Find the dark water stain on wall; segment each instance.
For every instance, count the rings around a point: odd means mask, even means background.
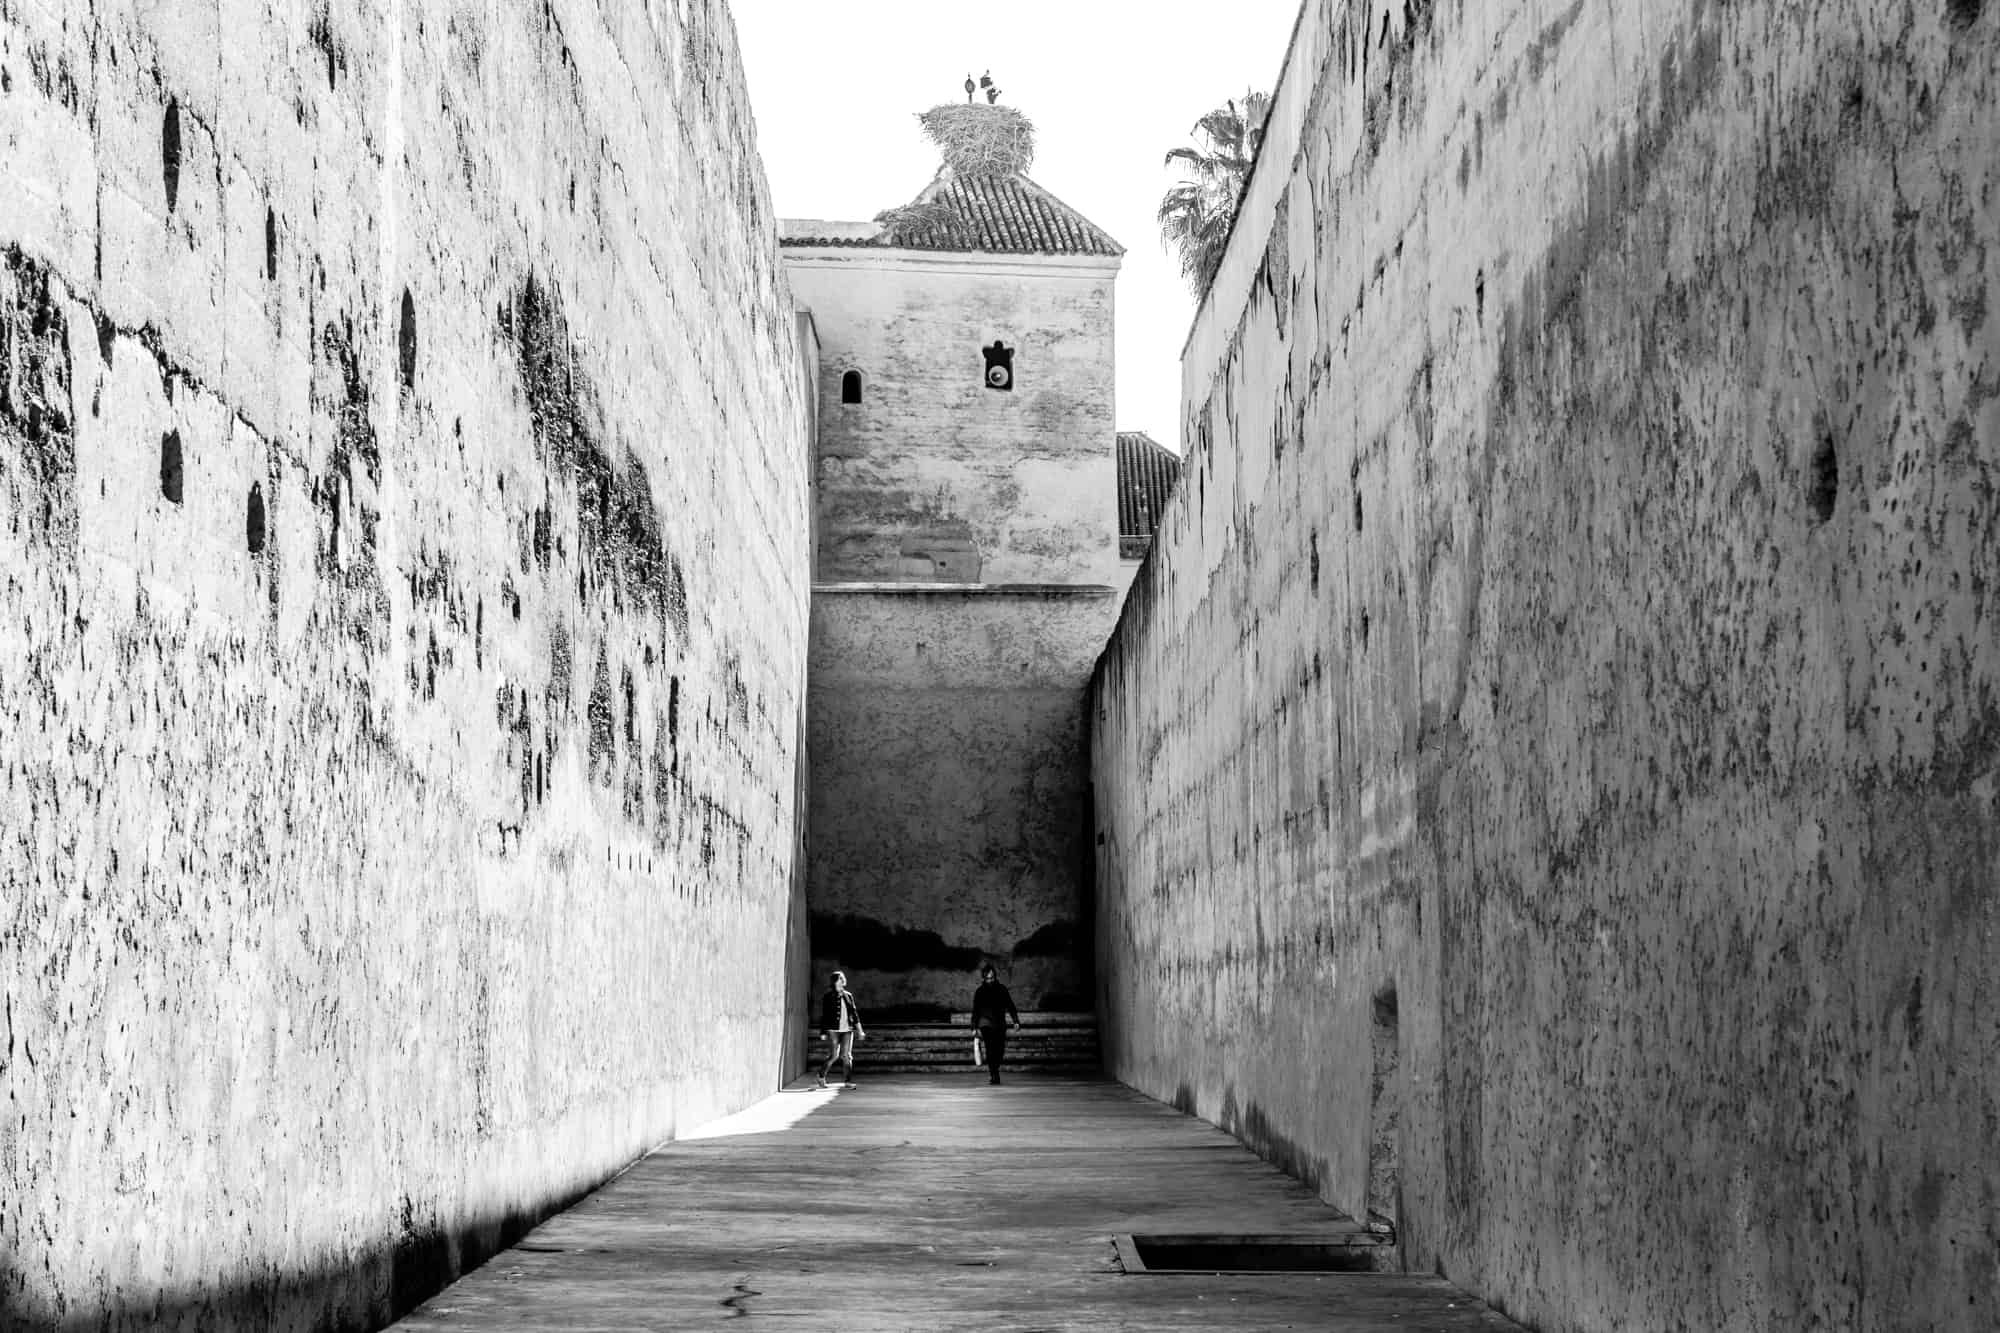
[[[73,535],[75,522],[73,380],[68,321],[58,287],[47,268],[12,245],[0,254],[0,428],[16,442],[26,482],[39,493],[40,503],[20,504],[20,511],[39,515],[48,536]]]
[[[390,602],[377,560],[376,533],[380,515],[376,497],[381,465],[379,443],[371,418],[366,376],[349,327],[328,321],[315,345],[314,406],[334,427],[327,473],[313,481],[316,500],[326,511],[326,541],[321,544],[316,561],[323,588],[333,597],[336,610],[353,636],[373,653],[386,645],[390,622]]]
[[[346,68],[346,54],[331,28],[331,6],[322,4],[315,12],[307,32],[308,43],[319,52],[324,59],[329,90],[337,89],[338,73]]]
[[[566,724],[573,714],[573,651],[570,636],[566,627],[558,625],[551,629],[547,659],[550,673],[545,692],[548,713],[553,731],[561,731],[557,724]]]
[[[1018,959],[1027,958],[1069,957],[1076,955],[1089,942],[1080,937],[1076,922],[1063,920],[1045,924],[1015,944],[1011,951],[1013,957]]]
[[[613,712],[611,679],[608,656],[604,646],[599,644],[586,711],[589,740],[589,761],[591,773],[596,777],[602,764],[604,773],[608,777],[617,759],[615,723]]]
[[[810,917],[811,936],[816,957],[838,959],[843,966],[890,972],[904,972],[922,968],[969,971],[985,959],[980,949],[949,944],[934,931],[902,929],[860,916],[813,913]]]
[[[327,408],[335,426],[333,453],[336,466],[347,467],[358,458],[370,483],[379,481],[380,463],[379,442],[372,423],[366,377],[349,327],[329,322],[323,328],[319,348],[323,362],[337,380],[325,392],[317,393],[315,406]]]
[[[666,546],[649,472],[634,450],[611,440],[608,420],[596,382],[582,367],[586,356],[572,341],[559,294],[530,271],[498,313],[499,331],[515,352],[520,385],[528,405],[537,457],[574,486],[577,536],[583,575],[609,588],[622,604],[647,608],[683,642],[689,633],[688,596],[681,559]],[[534,545],[539,562],[548,565],[548,518],[537,514]]]

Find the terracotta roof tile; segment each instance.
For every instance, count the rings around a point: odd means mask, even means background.
[[[1142,432],[1118,432],[1117,437],[1117,478],[1121,558],[1140,558],[1145,552],[1181,472],[1181,459]]]
[[[960,177],[945,171],[910,204],[883,216],[884,225],[874,235],[857,236],[852,224],[787,224],[780,243],[786,246],[867,246],[942,251],[1023,254],[1121,256],[1124,249],[1100,228],[1023,175]]]

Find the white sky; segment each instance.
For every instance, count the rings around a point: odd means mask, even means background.
[[[1029,176],[1114,236],[1127,250],[1117,285],[1117,428],[1146,431],[1170,448],[1179,448],[1179,352],[1194,315],[1192,294],[1160,242],[1153,212],[1175,176],[1162,163],[1166,150],[1190,142],[1190,128],[1202,114],[1250,87],[1269,92],[1279,73],[1300,0],[1243,0],[1221,7],[1115,0],[1022,0],[952,4],[931,0],[732,0],[764,164],[779,216],[862,221],[911,199],[932,179],[940,159],[915,122],[918,111],[963,97],[963,79],[991,70],[1004,104],[1021,109],[1037,126],[1037,155]]]

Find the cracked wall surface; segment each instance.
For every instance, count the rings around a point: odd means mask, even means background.
[[[1225,266],[1184,355],[1186,471],[1095,681],[1092,750],[1100,823],[1098,976],[1108,1062],[1117,1076],[1219,1122],[1347,1208],[1394,1215],[1410,1267],[1440,1270],[1539,1329],[1988,1329],[2000,1321],[2000,604],[2000,198],[2000,13],[1976,0],[1834,0],[1812,5],[1307,2]]]
[[[804,979],[795,855],[809,581],[809,395],[727,10],[720,1],[605,7],[221,0],[163,5],[0,0],[0,1088],[0,1323],[215,1330],[378,1326],[664,1137],[769,1092],[798,1058],[785,1007]]]

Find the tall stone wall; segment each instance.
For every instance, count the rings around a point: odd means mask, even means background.
[[[994,961],[1021,1008],[1072,1010],[1090,1005],[1090,796],[1083,716],[1085,691],[1117,606],[1113,589],[1098,587],[924,589],[822,587],[813,598],[809,742],[812,777],[808,872],[815,976],[820,987],[833,967],[846,970],[866,1018],[870,1015],[934,1016],[967,1009],[981,961]]]
[[[784,252],[799,299],[812,308],[822,341],[818,577],[825,581],[1111,584],[1118,570],[1112,316],[1117,259],[1062,256],[1009,256],[794,245]],[[987,388],[982,350],[998,341],[1014,351],[1014,389]],[[850,371],[861,374],[861,402],[843,402],[843,380]]]
[[[809,585],[807,397],[730,21],[722,0],[622,5],[0,0],[0,1015],[0,1325],[223,1330],[374,1327],[676,1129],[762,1096],[787,1072],[786,971]]]
[[[1411,1268],[1440,1269],[1539,1329],[1993,1328],[2000,1314],[2000,560],[2000,14],[1974,0],[1763,5],[1308,1],[1230,254],[1185,351],[1187,471],[1095,682],[1093,757],[1101,827],[1098,983],[1115,1074],[1220,1122],[1351,1210],[1393,1215]]]

